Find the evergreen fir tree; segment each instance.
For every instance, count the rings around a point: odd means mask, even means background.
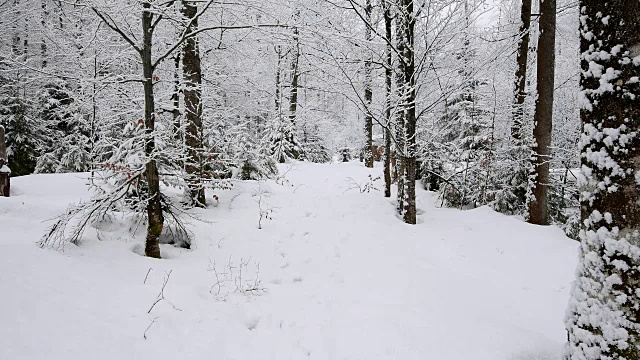
[[[40,120],[44,125],[46,133],[40,147],[40,154],[35,171],[40,173],[67,172],[81,172],[89,170],[91,165],[90,130],[82,111],[75,100],[72,92],[64,82],[60,80],[53,82],[47,83],[41,91],[39,97]]]

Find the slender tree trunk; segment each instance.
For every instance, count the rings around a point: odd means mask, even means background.
[[[161,198],[159,176],[155,157],[155,141],[154,137],[155,121],[155,111],[153,77],[152,48],[152,24],[153,16],[150,3],[146,2],[143,5],[142,25],[143,35],[143,41],[141,51],[141,59],[143,70],[144,80],[143,84],[144,94],[144,104],[145,130],[147,134],[145,149],[145,154],[148,159],[145,168],[145,175],[149,191],[147,205],[148,224],[146,241],[145,246],[145,255],[149,257],[160,258],[159,237],[162,232],[164,220],[161,202]]]
[[[180,74],[179,74],[181,59],[181,55],[179,51],[174,58],[174,87],[173,92],[171,97],[172,105],[172,114],[173,124],[174,138],[179,141],[182,137],[181,134],[180,107]]]
[[[299,31],[297,27],[294,27],[293,31],[294,35],[294,45],[291,64],[291,84],[289,100],[289,118],[291,122],[293,130],[295,128],[297,113],[298,101],[299,83],[299,59],[300,55],[299,44]]]
[[[535,123],[534,134],[536,145],[533,150],[534,180],[532,192],[535,198],[529,203],[529,223],[543,225],[549,225],[548,210],[548,193],[550,162],[550,152],[554,94],[555,53],[556,9],[556,0],[541,0],[540,11],[540,34],[538,50],[537,73],[537,90],[538,96],[534,118]]]
[[[46,69],[47,65],[47,45],[45,37],[46,36],[42,36],[41,43],[40,48],[41,46],[41,67]],[[41,0],[41,6],[42,10],[41,19],[42,31],[44,32],[46,28],[46,21],[48,16],[48,12],[45,0]]]
[[[581,200],[580,262],[567,314],[568,343],[566,360],[626,359],[631,360],[640,359],[640,198],[640,107],[638,103],[640,92],[640,4],[639,0],[580,0],[581,66],[581,117],[583,125],[581,141],[582,174],[580,178]]]
[[[4,127],[0,124],[0,197],[10,197],[10,176],[11,172],[8,166],[8,160],[6,148],[5,137],[5,131]]]
[[[416,92],[415,65],[414,42],[414,28],[415,24],[414,5],[413,0],[401,0],[403,14],[406,19],[404,22],[404,39],[405,45],[403,48],[404,77],[406,86],[405,115],[405,123],[406,153],[404,158],[406,175],[405,205],[404,217],[404,221],[409,224],[416,224],[416,175],[417,171],[416,166]]]
[[[287,136],[289,137],[288,142],[291,144],[296,144],[295,138],[296,136],[296,123],[298,114],[299,90],[300,71],[299,67],[300,53],[300,46],[299,31],[297,27],[293,27],[293,43],[291,65],[290,89],[289,100],[289,119],[291,128],[291,132]],[[301,159],[303,156],[303,149],[296,146],[290,150],[289,156],[295,159]],[[284,162],[285,159],[283,155],[280,162]],[[300,14],[296,13],[296,18]]]
[[[522,0],[521,13],[520,36],[518,44],[517,57],[517,68],[515,73],[514,102],[513,115],[511,132],[512,138],[519,143],[522,139],[522,126],[524,111],[524,103],[526,99],[526,79],[530,36],[531,16],[532,0]]]
[[[274,98],[275,106],[275,112],[277,117],[279,121],[282,121],[282,108],[281,101],[282,103],[281,86],[281,78],[282,68],[281,70],[282,62],[282,52],[281,48],[278,44],[275,48],[276,53],[278,57],[276,70],[275,87],[275,100]]]
[[[391,128],[392,124],[391,119],[391,106],[392,84],[392,78],[393,74],[392,70],[392,51],[391,47],[388,43],[385,50],[385,112],[386,128],[384,129],[385,135],[384,163],[385,197],[391,197],[391,147],[392,143],[391,138]],[[392,20],[390,0],[384,0],[384,9],[385,35],[389,43],[392,41]]]
[[[364,98],[365,112],[364,116],[365,122],[364,127],[365,139],[364,158],[365,167],[373,168],[374,164],[373,144],[372,140],[373,136],[373,119],[371,111],[372,97],[372,56],[369,52],[365,61],[364,66],[365,83],[364,84]],[[372,33],[369,25],[372,23],[372,7],[371,0],[366,0],[365,5],[365,18],[367,22],[365,25],[365,40],[368,47],[372,39]]]
[[[184,91],[185,111],[185,116],[187,124],[185,139],[187,150],[187,160],[185,166],[186,173],[188,178],[187,183],[191,200],[193,205],[199,207],[206,207],[205,191],[202,182],[202,166],[201,153],[203,148],[202,131],[202,106],[201,102],[202,88],[202,74],[198,40],[194,35],[185,41],[182,55],[184,80],[186,86]],[[196,2],[188,1],[182,1],[182,11],[184,16],[188,19],[194,19],[198,12]],[[198,23],[197,19],[191,22],[191,27],[188,32],[198,31]]]
[[[405,167],[406,159],[405,161],[406,147],[405,126],[407,87],[404,68],[403,59],[398,58],[398,66],[396,70],[396,89],[398,105],[396,112],[395,136],[396,142],[396,163],[397,197],[397,211],[399,215],[403,215],[405,210]],[[402,7],[396,17],[396,44],[397,50],[402,57],[405,53],[403,48],[407,45],[404,42],[404,36],[405,18],[402,12]],[[400,6],[402,0],[398,0]]]

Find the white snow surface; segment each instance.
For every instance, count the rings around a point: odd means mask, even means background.
[[[210,222],[190,221],[196,240],[191,250],[162,245],[163,260],[140,257],[144,234],[142,229],[132,236],[128,231],[129,224],[117,219],[88,229],[80,246],[68,245],[63,253],[36,247],[51,218],[64,212],[66,206],[88,196],[86,174],[34,175],[12,179],[12,198],[0,198],[0,359],[94,359],[241,359],[345,359],[534,360],[559,359],[565,336],[563,320],[576,265],[578,243],[565,237],[559,228],[533,226],[499,214],[486,207],[468,211],[438,208],[434,193],[418,189],[419,225],[404,225],[395,215],[393,202],[376,190],[363,194],[352,186],[381,175],[381,168],[367,169],[356,162],[325,165],[298,163],[281,165],[287,182],[238,182],[232,190],[218,192],[219,206],[193,212]],[[259,266],[262,294],[237,293],[232,282],[218,293],[215,272],[209,270],[214,262],[222,279],[229,259],[235,264],[250,259],[242,278],[253,283]],[[258,188],[263,191],[262,208],[273,211],[259,231]],[[168,271],[172,272],[164,292],[164,298],[153,307]],[[374,186],[384,189],[381,179]]]

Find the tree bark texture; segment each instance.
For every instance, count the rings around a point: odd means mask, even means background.
[[[364,63],[364,73],[365,77],[364,90],[364,100],[365,112],[364,117],[365,121],[364,126],[365,141],[364,154],[364,162],[366,167],[373,168],[374,164],[373,143],[373,119],[371,111],[372,99],[372,56],[370,52],[365,56],[367,57]],[[365,25],[365,38],[367,50],[372,38],[372,32],[370,26],[372,23],[372,7],[371,0],[366,0],[365,5],[365,18],[367,22]]]
[[[581,144],[582,175],[580,180],[581,200],[580,263],[567,315],[568,344],[567,348],[568,360],[620,359],[635,360],[640,359],[640,249],[640,109],[639,102],[640,91],[640,0],[580,0],[581,66],[581,117],[583,125]]]
[[[534,197],[529,204],[529,223],[543,225],[549,225],[548,206],[549,178],[550,164],[551,158],[550,154],[554,93],[555,52],[556,10],[556,0],[541,0],[540,9],[540,33],[538,49],[537,74],[537,91],[538,95],[534,117],[535,124],[533,133],[536,144],[533,149],[533,156],[534,176],[532,193]]]
[[[11,173],[8,167],[8,160],[6,148],[5,137],[5,131],[3,126],[0,126],[0,197],[10,197],[10,175]]]
[[[202,88],[202,75],[201,62],[197,37],[193,36],[187,39],[184,44],[182,57],[183,65],[183,73],[185,84],[184,96],[186,127],[185,141],[187,149],[187,160],[185,164],[185,168],[187,175],[187,182],[190,199],[193,205],[199,207],[206,207],[205,190],[202,183],[202,163],[201,154],[203,150],[202,129],[202,106],[201,102]],[[186,19],[194,19],[198,12],[196,2],[188,1],[183,1],[182,12]],[[191,28],[186,31],[190,33],[198,30],[198,22],[197,19],[190,22]]]
[[[385,113],[386,127],[384,130],[385,134],[384,163],[385,197],[391,197],[391,147],[392,143],[391,138],[391,128],[392,124],[391,119],[391,110],[392,80],[393,73],[392,64],[392,50],[390,44],[392,41],[392,19],[391,8],[389,0],[384,0],[384,7],[385,35],[389,44],[386,45],[385,56]]]
[[[512,125],[511,132],[512,138],[519,143],[522,139],[522,128],[524,112],[524,103],[526,99],[526,88],[527,68],[530,37],[531,16],[532,0],[522,0],[521,11],[521,20],[517,56],[517,66],[515,74],[514,99],[514,104]]]
[[[401,0],[402,8],[402,12],[405,18],[403,33],[404,31],[403,41],[405,45],[402,52],[403,60],[405,87],[406,85],[405,102],[405,125],[406,153],[404,157],[405,177],[405,209],[403,217],[405,223],[412,224],[416,224],[417,219],[416,200],[416,101],[416,87],[415,68],[414,37],[415,17],[413,0]]]
[[[396,163],[397,199],[397,205],[396,209],[399,215],[403,215],[405,208],[405,198],[404,194],[405,190],[405,158],[406,150],[405,146],[406,142],[405,135],[406,93],[407,89],[403,60],[400,56],[403,56],[405,44],[404,41],[404,25],[405,19],[401,11],[401,0],[398,0],[399,12],[396,16],[396,47],[399,54],[398,65],[396,71],[396,95],[399,106],[396,110],[395,137],[396,141]]]
[[[142,23],[143,37],[141,52],[141,59],[143,70],[143,76],[145,129],[147,136],[145,147],[145,154],[147,158],[147,162],[145,168],[145,175],[148,187],[147,213],[148,217],[147,234],[145,246],[145,255],[149,257],[160,258],[159,239],[163,229],[164,218],[161,203],[161,198],[159,176],[156,160],[154,159],[155,147],[154,131],[155,127],[155,113],[152,53],[153,38],[152,26],[153,16],[150,3],[146,2],[143,5]]]

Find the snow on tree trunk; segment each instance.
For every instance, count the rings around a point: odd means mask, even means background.
[[[371,112],[372,98],[372,54],[370,53],[366,55],[367,58],[364,63],[364,70],[365,80],[364,89],[365,117],[364,132],[365,136],[364,159],[365,166],[369,168],[373,168],[374,164],[373,144],[372,140],[373,136],[373,117]],[[366,0],[365,7],[365,20],[368,24],[365,24],[365,40],[368,47],[372,39],[372,32],[369,24],[372,24],[372,7],[371,0]]]
[[[526,97],[526,81],[530,34],[531,14],[532,0],[522,0],[521,11],[521,21],[519,34],[520,38],[518,43],[517,58],[517,67],[515,75],[514,102],[513,119],[511,131],[512,138],[518,142],[522,141],[522,125],[524,113],[524,105]]]
[[[291,77],[289,103],[289,113],[290,125],[292,130],[289,135],[290,137],[289,141],[293,144],[296,143],[293,148],[292,157],[296,159],[301,158],[301,148],[297,145],[295,137],[295,130],[297,114],[298,104],[299,80],[300,71],[299,67],[300,55],[300,48],[299,31],[297,27],[294,27],[293,32],[293,38],[294,42],[293,47],[293,52],[291,66]],[[296,13],[296,17],[298,17],[300,13]]]
[[[396,71],[396,96],[399,102],[399,106],[396,110],[395,137],[396,137],[396,166],[395,170],[397,183],[397,211],[399,215],[403,215],[405,208],[405,198],[404,194],[405,188],[405,156],[406,152],[405,129],[405,121],[406,111],[405,107],[406,97],[406,86],[404,69],[401,59],[399,59]],[[404,52],[405,45],[403,38],[404,34],[403,30],[405,18],[400,14],[396,14],[396,47],[400,57]],[[400,0],[396,2],[400,7]]]
[[[402,29],[403,34],[401,41],[405,44],[402,48],[402,65],[404,73],[404,79],[405,95],[403,104],[405,112],[404,124],[405,148],[405,153],[403,158],[404,168],[404,205],[403,220],[409,224],[416,224],[416,176],[417,172],[416,165],[416,86],[414,43],[414,29],[416,20],[414,12],[413,0],[400,0],[401,5]]]
[[[145,166],[145,176],[148,186],[147,215],[148,215],[147,232],[145,247],[145,255],[149,257],[160,258],[159,239],[163,229],[164,220],[161,202],[159,175],[156,161],[154,158],[154,153],[156,149],[154,136],[155,124],[155,106],[153,76],[152,49],[153,43],[152,38],[153,34],[152,27],[153,14],[150,9],[151,3],[143,3],[142,25],[143,33],[143,38],[142,47],[140,52],[144,78],[143,82],[144,96],[144,116],[145,129],[147,136],[145,147],[145,154],[147,158],[147,162]]]
[[[202,73],[199,47],[197,37],[193,36],[185,41],[182,58],[185,87],[184,94],[186,126],[185,142],[187,147],[187,157],[185,166],[189,196],[192,204],[199,207],[206,207],[205,191],[202,182],[202,166],[201,153],[203,149],[202,132],[202,106],[201,102],[202,88]],[[186,33],[198,31],[197,6],[194,2],[182,1],[182,12],[185,17],[190,20],[190,27]]]
[[[534,117],[534,137],[536,144],[533,149],[532,159],[534,163],[532,193],[534,197],[529,204],[529,223],[543,225],[549,225],[548,205],[550,155],[554,92],[555,56],[556,8],[556,0],[541,0],[540,9],[540,33],[538,49],[537,72],[537,91],[538,95]]]
[[[8,166],[8,160],[5,141],[5,134],[4,127],[0,125],[0,196],[5,197],[10,197],[10,176],[11,172]]]
[[[640,90],[640,3],[636,0],[581,0],[581,91],[580,95],[583,130],[580,144],[582,168],[579,184],[581,188],[581,214],[582,218],[580,260],[566,319],[569,340],[566,358],[571,360],[640,359],[640,205],[638,201],[640,197],[640,108],[638,101]]]
[[[385,48],[385,113],[386,127],[384,130],[385,135],[384,164],[385,197],[391,197],[391,147],[392,143],[391,138],[391,125],[392,127],[391,117],[392,75],[393,77],[392,60],[392,50],[391,46],[392,36],[392,22],[391,5],[389,0],[384,0],[384,7],[385,35],[388,43]]]

